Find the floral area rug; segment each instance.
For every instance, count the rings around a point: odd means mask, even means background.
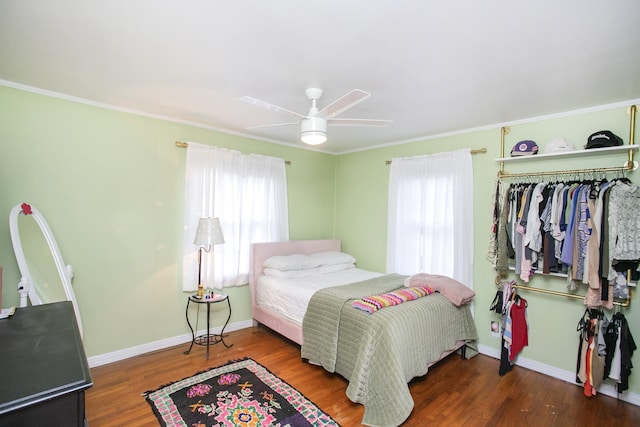
[[[164,386],[154,391],[145,392],[146,399],[153,409],[162,426],[179,426],[198,427],[227,426],[254,427],[339,426],[330,416],[326,414],[294,388],[273,374],[267,368],[248,358],[238,361],[233,361]]]

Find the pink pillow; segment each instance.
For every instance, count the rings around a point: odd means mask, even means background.
[[[458,281],[450,277],[439,275],[434,275],[423,273],[419,273],[405,279],[404,284],[407,287],[427,286],[440,293],[456,306],[460,306],[471,302],[475,296],[475,292]]]

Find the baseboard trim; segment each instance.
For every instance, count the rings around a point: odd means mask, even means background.
[[[575,372],[568,371],[530,359],[518,356],[516,366],[520,366],[551,377],[582,387],[582,385],[575,382]],[[605,381],[597,392],[638,406],[640,406],[640,394],[628,391],[628,390],[621,394],[618,394],[616,387],[610,383],[612,380]],[[482,345],[478,345],[478,349],[480,353],[500,360],[500,351],[494,348]],[[496,375],[498,374],[496,370]]]
[[[185,334],[143,344],[125,349],[90,357],[88,359],[89,367],[92,368],[138,356],[147,353],[190,342],[192,338],[191,333]],[[225,329],[225,333],[247,328],[253,326],[252,320],[243,320],[245,321],[236,322],[229,324]],[[221,327],[211,328],[211,333],[220,333]],[[206,329],[198,331],[197,335],[206,333]]]

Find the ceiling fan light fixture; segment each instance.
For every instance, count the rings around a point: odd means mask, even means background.
[[[327,121],[318,117],[310,117],[302,120],[301,123],[301,141],[310,145],[318,145],[327,141]]]
[[[327,141],[327,130],[328,124],[340,126],[386,126],[391,120],[342,118],[335,117],[371,96],[371,94],[356,88],[319,110],[316,102],[322,97],[323,91],[319,88],[309,88],[304,92],[311,103],[311,107],[306,115],[289,110],[259,99],[244,95],[240,100],[268,110],[288,113],[298,118],[297,122],[278,123],[248,127],[247,129],[295,125],[299,124],[301,128],[301,142],[310,145],[318,145]]]
[[[317,131],[310,131],[306,132],[302,132],[301,141],[309,145],[318,145],[326,142],[327,138],[326,133]]]

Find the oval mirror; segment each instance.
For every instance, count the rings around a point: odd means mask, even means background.
[[[24,203],[15,207],[10,211],[9,222],[11,239],[14,251],[21,275],[21,279],[18,288],[20,295],[20,307],[27,307],[27,298],[32,305],[62,301],[71,301],[73,306],[81,337],[83,333],[80,315],[72,285],[73,272],[71,266],[65,265],[56,241],[45,219],[38,210],[28,204]]]

